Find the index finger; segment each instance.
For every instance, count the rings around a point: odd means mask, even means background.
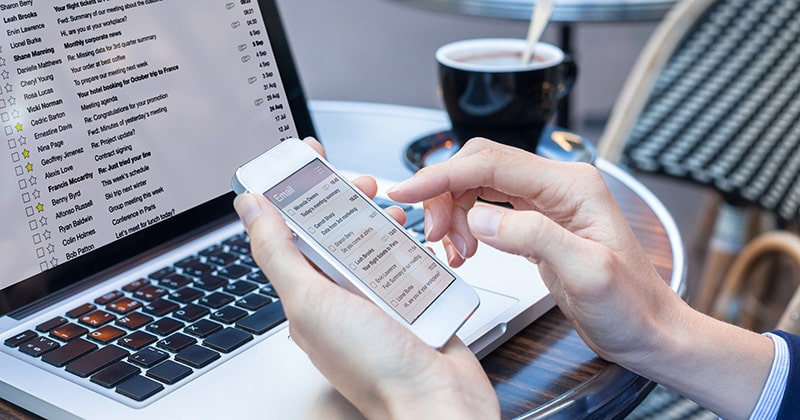
[[[549,197],[563,197],[567,189],[575,187],[574,182],[563,163],[557,162],[514,148],[483,139],[472,139],[453,158],[442,163],[421,169],[410,179],[396,186],[388,192],[392,199],[402,202],[414,202],[423,201],[446,192],[458,192],[474,189],[488,189],[481,196],[489,194],[497,198],[498,194],[510,197],[535,197],[547,203]]]

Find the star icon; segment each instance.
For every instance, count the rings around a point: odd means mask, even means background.
[[[51,266],[55,267],[56,266],[58,265],[58,259],[54,257],[53,257],[50,262]]]
[[[18,119],[20,116],[20,114],[18,110],[14,109],[11,113],[11,114],[14,119]]]
[[[21,135],[18,140],[18,141],[20,145],[25,145],[26,143],[26,137],[22,135]]]
[[[48,220],[46,216],[42,216],[39,221],[40,225],[43,226],[47,226]]]
[[[0,57],[0,67],[5,66],[5,62],[6,60],[4,58]]]
[[[36,185],[37,183],[37,177],[36,177],[33,175],[31,175],[28,181],[30,185]]]
[[[39,190],[37,189],[33,191],[32,195],[34,199],[39,199],[41,194]]]
[[[51,236],[51,232],[49,230],[45,230],[45,232],[43,234],[44,239],[46,240],[50,240]]]
[[[52,243],[47,246],[47,251],[49,254],[53,254],[55,250],[55,248],[53,244]]]
[[[25,167],[28,172],[31,172],[33,169],[33,165],[30,163],[28,163]]]
[[[39,212],[43,212],[44,210],[44,205],[40,203],[38,203],[36,207],[37,211]]]
[[[23,125],[21,123],[17,123],[15,127],[17,131],[17,132],[21,132],[23,129]]]
[[[13,87],[10,83],[6,83],[5,87],[6,93],[10,93],[12,91]]]
[[[25,149],[24,151],[23,149],[22,156],[27,159],[28,157],[29,159],[30,154],[29,150]]]
[[[9,97],[8,102],[9,105],[11,106],[15,106],[16,104],[16,98],[14,97]]]
[[[4,71],[0,72],[0,77],[4,78],[2,79],[4,80],[8,80],[9,76],[9,72],[6,70],[2,70]]]

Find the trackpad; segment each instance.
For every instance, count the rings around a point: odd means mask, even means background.
[[[459,330],[457,334],[468,346],[493,329],[497,324],[508,322],[510,319],[497,319],[519,302],[518,299],[476,287],[474,287],[480,298],[480,305],[475,312]]]

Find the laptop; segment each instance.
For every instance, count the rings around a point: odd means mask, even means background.
[[[333,389],[290,338],[278,295],[250,257],[248,240],[232,208],[231,175],[238,166],[286,138],[316,135],[274,0],[198,1],[182,0],[80,0],[57,3],[23,1],[0,3],[4,27],[0,39],[0,126],[4,161],[0,183],[0,212],[7,221],[0,242],[5,263],[0,282],[0,397],[47,418],[129,418],[178,416],[188,418],[263,416],[286,418],[352,418],[360,415]],[[554,306],[534,266],[523,259],[483,247],[475,259],[457,271],[480,292],[481,307],[458,333],[480,358]],[[409,230],[421,230],[421,218],[410,218]],[[418,205],[407,209],[419,213]]]

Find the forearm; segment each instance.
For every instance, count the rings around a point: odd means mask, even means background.
[[[633,362],[629,368],[691,399],[726,419],[748,418],[757,402],[770,371],[774,353],[773,343],[768,337],[728,324],[699,313],[685,305],[677,311],[676,318],[667,323],[660,333],[662,346],[651,351],[649,355]]]

